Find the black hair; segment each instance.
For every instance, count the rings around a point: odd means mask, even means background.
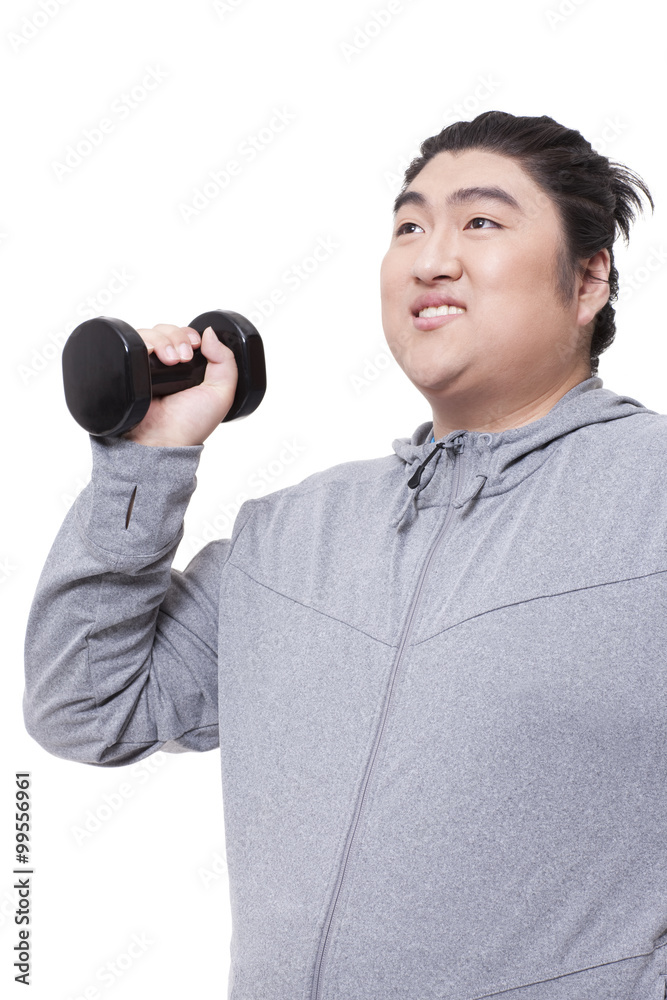
[[[401,194],[432,157],[443,151],[456,152],[473,149],[482,149],[514,158],[541,189],[550,196],[560,214],[564,241],[557,265],[557,289],[565,305],[571,300],[577,275],[583,277],[585,269],[579,262],[606,248],[610,253],[609,300],[595,317],[590,347],[591,375],[597,374],[599,355],[612,344],[616,331],[614,303],[618,295],[618,273],[614,263],[613,244],[620,233],[628,246],[630,225],[636,218],[635,209],[644,212],[639,191],[645,195],[653,210],[653,200],[644,180],[630,169],[596,152],[580,132],[563,126],[550,117],[522,117],[496,110],[481,113],[473,121],[452,123],[420,144],[420,156],[413,159],[405,171]]]

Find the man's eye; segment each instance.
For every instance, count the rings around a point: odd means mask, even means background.
[[[499,225],[491,220],[484,217],[477,217],[473,219],[467,225],[474,229],[488,228],[486,227],[473,225],[474,223],[479,222],[490,222],[492,227],[501,228]],[[467,226],[464,228],[468,228]]]
[[[475,217],[463,228],[482,229],[491,227],[494,228],[502,228],[499,224],[485,217]],[[397,228],[395,235],[398,236],[405,234],[410,234],[409,227],[412,227],[412,232],[416,229],[421,230],[421,227],[415,223],[406,222]],[[481,226],[476,224],[481,222]],[[487,223],[490,225],[483,225]]]
[[[421,228],[417,224],[413,223],[404,223],[397,229],[395,235],[397,236],[402,234],[406,231],[406,227],[411,227]]]

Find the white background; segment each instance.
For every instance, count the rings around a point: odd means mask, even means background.
[[[391,233],[391,208],[405,168],[422,140],[452,121],[492,109],[551,117],[582,132],[602,153],[631,167],[647,180],[657,211],[637,220],[628,249],[617,243],[616,261],[626,293],[617,308],[618,338],[599,363],[604,386],[667,412],[662,296],[667,253],[663,41],[650,0],[628,4],[615,0],[450,4],[437,0],[395,0],[387,20],[388,2],[289,0],[68,0],[6,0],[0,13],[2,364],[3,487],[0,586],[3,620],[0,816],[0,979],[5,996],[25,995],[13,981],[13,774],[32,771],[33,832],[32,999],[226,997],[230,931],[218,754],[157,755],[133,767],[107,769],[62,761],[46,753],[25,733],[22,721],[22,649],[27,613],[46,554],[71,502],[90,476],[90,440],[65,409],[59,354],[65,337],[89,314],[117,316],[138,327],[164,322],[186,325],[201,311],[223,307],[251,316],[279,288],[285,299],[257,322],[265,343],[269,388],[256,414],[218,429],[205,446],[175,565],[181,570],[206,539],[229,536],[236,499],[290,485],[337,462],[389,454],[394,437],[407,436],[432,414],[385,348],[380,316],[379,267]],[[188,223],[181,210],[231,158],[243,169]],[[59,177],[56,165],[105,117],[114,127],[89,154]],[[269,126],[277,108],[292,119],[251,161],[239,152],[243,144]],[[294,290],[283,275],[309,257],[320,239],[338,245]],[[133,934],[147,944],[127,967]],[[150,91],[138,91],[149,70],[162,80]],[[287,441],[300,453],[289,463],[279,461]],[[114,272],[125,274],[125,288],[111,293]],[[98,813],[97,830],[81,835]]]

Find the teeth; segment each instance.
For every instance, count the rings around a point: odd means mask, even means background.
[[[419,317],[432,317],[451,314],[460,314],[465,312],[464,308],[453,306],[443,305],[438,307],[430,307],[423,309],[418,313]]]

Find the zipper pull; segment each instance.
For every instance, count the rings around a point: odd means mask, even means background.
[[[459,454],[463,451],[464,447],[465,437],[466,432],[464,431],[457,436],[452,443],[452,446],[455,454]]]

